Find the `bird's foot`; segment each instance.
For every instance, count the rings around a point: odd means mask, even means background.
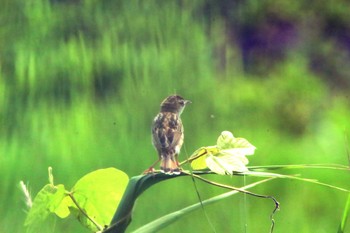
[[[161,172],[166,174],[169,175],[177,175],[181,174],[182,169],[179,167],[178,168],[172,169],[167,168],[165,169],[161,169]]]
[[[152,167],[151,167],[147,169],[141,174],[148,174],[152,173],[152,175],[155,171],[156,170]]]

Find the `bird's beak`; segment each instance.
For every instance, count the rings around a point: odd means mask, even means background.
[[[193,103],[189,100],[185,100],[185,105]]]

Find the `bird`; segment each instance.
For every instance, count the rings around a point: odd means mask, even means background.
[[[177,175],[181,173],[181,169],[179,165],[178,158],[179,153],[181,148],[184,141],[184,128],[180,117],[186,105],[192,102],[178,95],[170,95],[164,99],[161,103],[160,108],[160,112],[156,116],[153,121],[152,128],[152,143],[155,148],[157,152],[159,157],[157,161],[147,170],[149,171],[153,171],[153,166],[160,161],[160,168],[161,172],[171,175]]]

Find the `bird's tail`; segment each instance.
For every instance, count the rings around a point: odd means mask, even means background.
[[[177,160],[174,156],[161,156],[160,170],[166,174],[173,175],[177,175],[181,173],[181,169]]]

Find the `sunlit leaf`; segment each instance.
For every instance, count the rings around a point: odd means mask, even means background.
[[[218,202],[238,193],[239,191],[234,190],[229,192],[218,195],[206,200],[204,200],[200,203],[197,203],[189,206],[182,209],[163,216],[145,225],[134,231],[132,232],[135,233],[150,233],[157,232],[163,229],[169,225],[175,222],[181,218],[194,211],[203,207],[204,206]],[[240,188],[243,190],[245,190],[253,187],[268,181],[271,179],[267,179],[265,180],[259,181],[255,183],[250,184]]]
[[[214,154],[218,153],[219,149],[215,146],[203,147],[195,151],[190,157],[190,159],[196,158],[191,163],[191,167],[195,170],[200,170],[205,169],[208,167],[205,160],[207,155],[215,153]]]
[[[148,174],[142,175],[132,177],[129,181],[123,197],[111,222],[109,230],[105,232],[116,233],[120,233],[124,232],[130,223],[132,218],[132,214],[134,205],[138,197],[145,191],[152,186],[158,183],[166,180],[173,179],[180,176],[186,176],[186,174],[182,173],[176,176],[170,176],[166,174],[162,173],[156,173],[152,174]]]
[[[194,170],[200,170],[208,168],[212,171],[219,174],[231,174],[234,172],[243,172],[248,170],[246,166],[249,162],[246,156],[254,154],[256,148],[247,140],[243,138],[235,138],[231,132],[227,131],[223,131],[217,140],[217,145],[215,146],[203,147],[194,152],[190,159],[192,158],[191,165]]]
[[[232,148],[236,149],[240,149],[240,153],[247,155],[251,155],[254,154],[256,147],[254,146],[250,143],[244,138],[236,138],[234,141],[233,146]]]
[[[224,149],[233,148],[234,146],[235,140],[236,140],[232,133],[228,131],[223,131],[219,137],[218,136],[217,143],[217,147],[220,149]]]
[[[207,167],[206,160],[206,156],[203,156],[199,157],[199,158],[192,161],[191,163],[191,167],[195,170],[199,170],[206,169]]]
[[[57,207],[54,212],[57,216],[61,218],[65,218],[69,216],[70,212],[69,208],[72,204],[72,201],[69,196],[65,196]]]
[[[69,215],[69,211],[65,205],[62,202],[66,196],[66,191],[63,185],[54,186],[49,183],[42,188],[36,196],[34,200],[33,205],[29,212],[25,221],[25,226],[28,226],[29,229],[34,229],[41,225],[48,217],[50,213],[55,213],[60,217]]]
[[[207,156],[206,161],[206,163],[209,169],[214,172],[218,174],[224,175],[227,174],[231,174],[234,172],[241,172],[248,171],[247,167],[245,166],[246,160],[247,159],[243,156],[233,156],[229,154],[227,155],[217,156],[211,155]]]
[[[90,173],[81,178],[75,185],[72,190],[73,196],[82,210],[92,219],[102,227],[109,224],[126,188],[129,178],[124,172],[114,168],[108,168],[106,169],[101,169]],[[92,223],[78,208],[75,212],[78,216],[78,218],[85,226],[94,231],[98,230],[95,224]]]

